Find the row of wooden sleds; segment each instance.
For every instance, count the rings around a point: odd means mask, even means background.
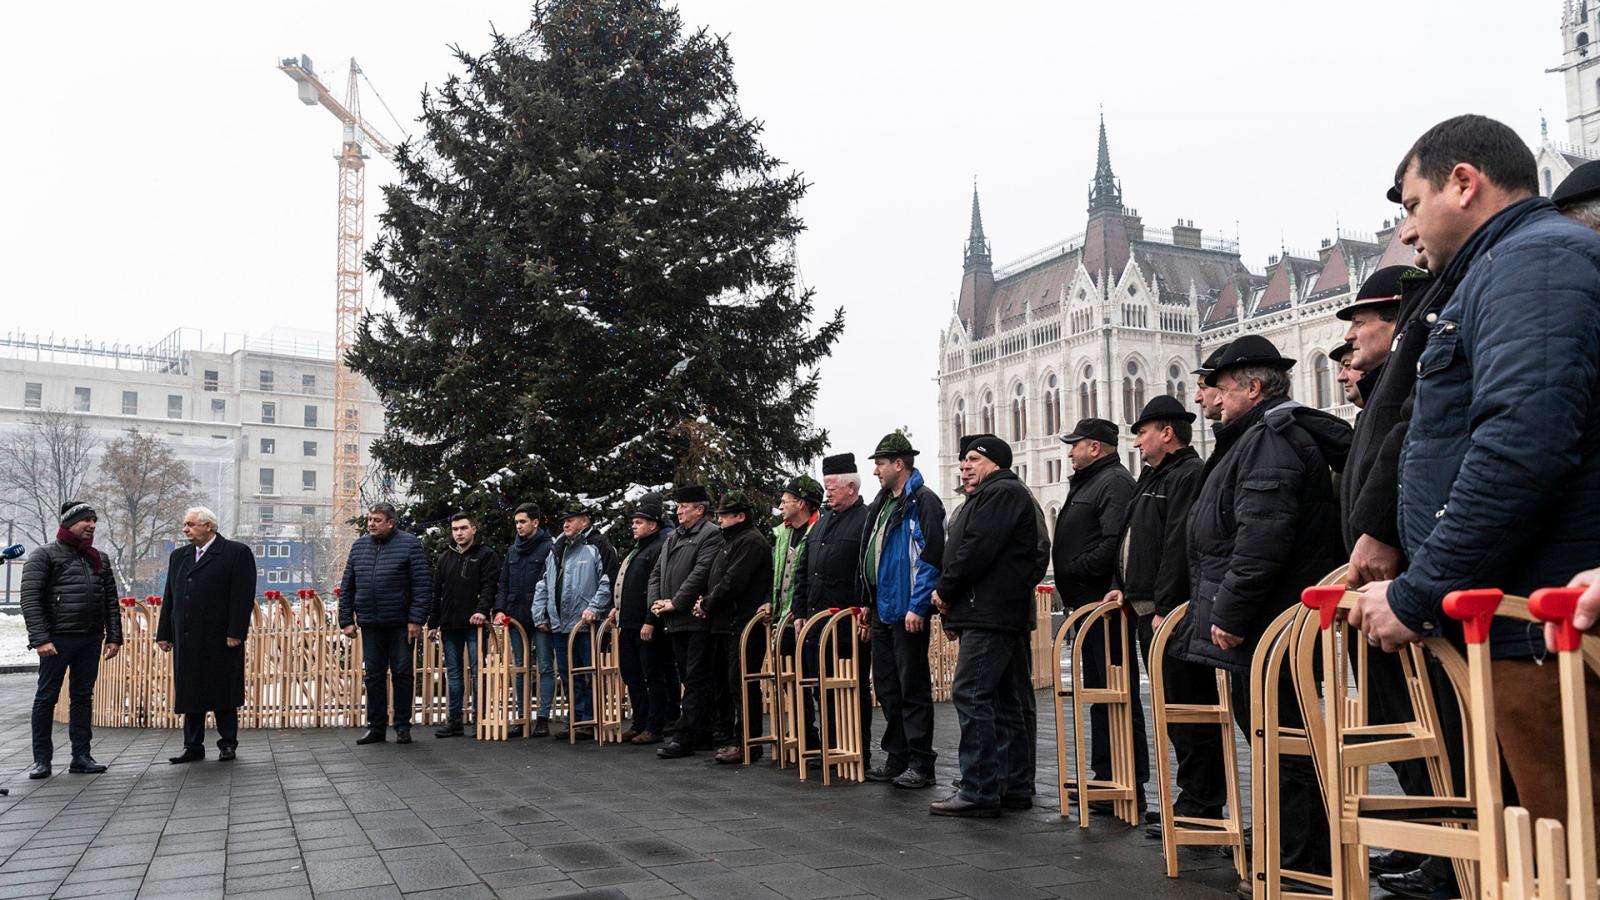
[[[1304,592],[1302,604],[1282,612],[1262,636],[1249,674],[1252,830],[1243,826],[1229,674],[1218,669],[1215,705],[1166,704],[1162,666],[1167,645],[1184,619],[1188,605],[1179,607],[1156,629],[1149,654],[1164,857],[1169,877],[1178,877],[1178,846],[1207,845],[1229,848],[1240,877],[1250,881],[1256,899],[1327,897],[1355,898],[1369,896],[1368,847],[1380,847],[1451,859],[1464,896],[1511,900],[1599,899],[1584,673],[1600,672],[1600,637],[1579,634],[1570,624],[1578,590],[1544,589],[1523,600],[1494,590],[1464,590],[1445,597],[1445,612],[1463,623],[1465,652],[1444,638],[1429,638],[1398,653],[1414,717],[1399,724],[1370,724],[1366,692],[1369,643],[1343,619],[1357,596],[1342,588],[1343,570]],[[1082,687],[1082,635],[1105,641],[1102,659],[1127,661],[1131,649],[1118,604],[1094,604],[1069,613],[1056,635],[1055,699],[1062,816],[1075,792],[1081,827],[1088,827],[1087,803],[1110,799],[1117,819],[1139,825],[1134,763],[1130,672],[1120,663],[1107,664],[1103,688]],[[1487,632],[1495,617],[1559,624],[1562,648],[1548,664],[1558,665],[1564,732],[1552,736],[1551,766],[1564,766],[1568,799],[1566,820],[1530,822],[1526,809],[1504,806]],[[1309,758],[1322,789],[1332,852],[1332,876],[1283,869],[1278,844],[1279,764],[1290,755]],[[1173,724],[1220,728],[1227,776],[1227,811],[1222,819],[1173,818],[1171,765],[1162,741]],[[1369,782],[1372,767],[1419,759],[1426,765],[1434,795],[1411,797],[1374,792]],[[1106,704],[1111,735],[1111,778],[1096,781],[1087,770],[1085,725],[1090,704]],[[1442,673],[1460,711],[1465,772],[1454,773],[1443,739],[1445,726],[1431,685],[1429,666]],[[1278,716],[1282,691],[1292,691],[1304,725],[1292,727]]]

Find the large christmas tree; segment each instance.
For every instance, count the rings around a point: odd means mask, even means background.
[[[367,259],[394,309],[367,319],[348,361],[375,386],[387,409],[387,432],[372,448],[377,461],[402,479],[418,524],[435,524],[456,507],[485,514],[493,532],[517,502],[537,500],[550,512],[579,500],[612,515],[642,489],[698,478],[771,496],[786,475],[821,453],[826,434],[809,424],[820,363],[842,332],[842,311],[814,328],[811,292],[798,290],[791,243],[803,226],[795,210],[808,185],[760,145],[761,124],[740,111],[728,46],[706,30],[686,32],[676,11],[647,0],[553,0],[535,5],[530,29],[518,36],[495,35],[484,55],[455,51],[464,71],[424,97],[423,136],[398,151],[399,183],[387,187],[381,234]]]

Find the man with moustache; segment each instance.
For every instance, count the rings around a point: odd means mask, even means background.
[[[697,747],[713,747],[711,730],[717,669],[710,621],[694,614],[695,607],[708,589],[709,572],[723,544],[722,532],[708,517],[711,501],[705,486],[693,485],[680,488],[676,494],[678,528],[667,536],[649,582],[650,612],[659,618],[672,641],[673,653],[683,691],[679,715],[670,740],[655,751],[659,759],[676,759],[691,755]]]

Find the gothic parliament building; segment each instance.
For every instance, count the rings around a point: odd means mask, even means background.
[[[957,436],[968,433],[994,433],[1012,442],[1016,474],[1035,492],[1053,528],[1072,473],[1058,436],[1084,416],[1130,423],[1149,397],[1164,392],[1189,402],[1195,385],[1191,371],[1216,347],[1246,333],[1262,334],[1299,363],[1292,372],[1294,398],[1352,420],[1357,410],[1345,404],[1327,353],[1342,343],[1347,324],[1334,316],[1376,268],[1411,262],[1415,254],[1398,240],[1400,219],[1385,220],[1375,234],[1324,239],[1315,255],[1288,252],[1268,258],[1264,272],[1251,272],[1241,259],[1237,242],[1204,233],[1189,220],[1154,228],[1124,205],[1102,118],[1095,175],[1089,190],[1084,232],[1008,265],[994,266],[975,187],[961,283],[953,315],[941,333],[939,363],[940,480],[948,507],[954,505]],[[1565,77],[1568,141],[1552,141],[1545,126],[1535,152],[1543,194],[1548,195],[1576,165],[1600,157],[1600,0],[1566,0],[1562,15],[1563,59],[1553,71]],[[1120,455],[1136,476],[1142,464],[1124,427]],[[1209,452],[1210,430],[1197,421],[1195,443],[1203,456]]]

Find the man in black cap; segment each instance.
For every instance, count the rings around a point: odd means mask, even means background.
[[[123,641],[116,586],[109,560],[92,545],[98,519],[96,510],[89,504],[74,499],[62,504],[56,540],[35,549],[27,556],[21,580],[21,607],[28,634],[28,645],[39,657],[38,679],[31,719],[34,764],[28,777],[39,780],[51,776],[53,714],[63,681],[70,671],[68,732],[72,753],[69,771],[75,774],[95,774],[107,770],[91,756],[93,690],[101,657],[108,660],[116,656]]]
[[[1222,423],[1202,488],[1191,508],[1187,526],[1192,602],[1186,643],[1175,651],[1191,662],[1232,672],[1233,706],[1238,727],[1248,736],[1251,701],[1248,676],[1252,655],[1267,625],[1282,611],[1298,603],[1303,588],[1316,583],[1343,560],[1332,471],[1342,468],[1349,448],[1350,426],[1337,417],[1290,400],[1289,369],[1295,364],[1266,339],[1250,333],[1232,341],[1207,380],[1221,391]],[[1329,870],[1328,831],[1315,772],[1305,758],[1291,757],[1282,761],[1279,827],[1285,868],[1323,874]],[[1279,714],[1287,727],[1301,724],[1298,706],[1286,674]]]
[[[868,508],[860,495],[861,483],[853,453],[825,456],[822,463],[823,507],[805,541],[797,561],[791,613],[794,633],[798,634],[809,617],[855,604],[862,593],[860,568],[862,540]],[[871,769],[871,729],[873,702],[869,685],[872,669],[870,616],[860,618],[858,677],[860,681],[863,768]],[[801,652],[803,671],[808,678],[817,672],[820,632],[815,631]],[[811,690],[805,700],[807,733],[816,738],[815,692]],[[834,711],[823,711],[831,717]]]
[[[945,538],[943,505],[913,465],[917,452],[901,430],[884,436],[871,456],[881,488],[867,513],[862,548],[862,603],[872,611],[873,683],[886,723],[881,745],[887,757],[881,766],[867,771],[869,781],[892,781],[898,787],[910,789],[929,787],[933,783],[936,754],[932,746],[934,716],[927,622],[933,611],[932,596],[938,580]]]
[[[1221,421],[1220,392],[1215,386],[1208,383],[1207,379],[1214,370],[1217,362],[1226,351],[1228,345],[1224,344],[1211,352],[1202,364],[1191,372],[1197,378],[1193,401],[1200,409],[1202,417],[1212,423]]]
[[[772,615],[772,621],[781,620],[792,608],[798,573],[798,565],[811,529],[816,521],[823,503],[824,489],[813,477],[802,473],[789,480],[780,494],[779,503],[781,521],[774,531],[773,560],[773,580],[771,588],[771,604],[762,613]]]
[[[664,636],[658,640],[656,634],[661,619],[650,611],[650,578],[656,567],[664,544],[663,525],[667,522],[662,496],[652,492],[640,497],[629,517],[634,546],[620,563],[615,602],[611,615],[618,625],[621,676],[628,689],[632,716],[630,727],[620,735],[622,740],[641,745],[658,743],[667,725],[678,716],[678,679],[674,668],[671,642]]]
[[[1032,808],[1035,735],[1029,727],[1028,707],[1032,702],[1030,633],[1035,629],[1034,592],[1049,563],[1049,538],[1044,514],[1028,489],[1011,470],[1012,449],[995,435],[983,434],[968,440],[960,463],[969,494],[947,536],[944,563],[934,598],[946,629],[962,636],[951,697],[960,723],[959,788],[954,795],[929,805],[933,815],[964,817],[994,817],[1004,808]]]
[[[693,613],[711,622],[719,675],[714,692],[713,732],[718,748],[714,757],[718,763],[732,764],[743,761],[743,748],[735,727],[741,723],[746,741],[761,732],[761,690],[758,682],[742,685],[740,640],[744,628],[770,598],[773,575],[772,547],[753,523],[754,506],[742,492],[729,491],[716,509],[723,540],[709,573],[705,595],[696,605]],[[762,667],[768,642],[759,639],[751,643],[743,663],[753,671]],[[760,759],[761,747],[752,748],[752,759]],[[742,712],[746,704],[752,713],[748,717]],[[741,704],[741,686],[745,695]]]
[[[1339,385],[1340,394],[1344,402],[1360,408],[1363,404],[1359,388],[1359,383],[1363,377],[1362,373],[1352,368],[1350,360],[1353,346],[1347,341],[1329,351],[1328,357],[1336,370],[1335,380]]]
[[[676,494],[678,528],[668,535],[649,583],[650,611],[660,618],[672,640],[674,656],[683,690],[680,715],[669,741],[657,750],[658,757],[667,759],[687,757],[698,747],[713,747],[710,730],[717,668],[709,620],[694,614],[694,609],[707,589],[710,570],[723,541],[722,532],[709,521],[710,498],[704,486],[681,487]]]
[[[1135,480],[1119,460],[1117,427],[1106,419],[1090,418],[1080,420],[1071,432],[1061,436],[1072,468],[1069,493],[1056,521],[1052,551],[1056,590],[1065,610],[1102,601],[1112,586],[1122,526],[1135,491]],[[1099,625],[1079,635],[1082,653],[1084,687],[1104,688],[1108,662]],[[1105,780],[1111,776],[1109,720],[1103,704],[1091,707],[1091,763],[1094,779]],[[1136,778],[1140,791],[1138,802],[1141,816],[1145,806],[1143,787],[1149,778],[1144,719],[1140,698],[1133,697],[1134,744],[1140,749],[1136,757]],[[1133,683],[1138,683],[1137,659],[1127,661]],[[1110,811],[1111,803],[1096,801],[1095,811]],[[1112,641],[1114,658],[1121,650],[1115,636]]]
[[[1564,215],[1596,231],[1600,231],[1600,161],[1592,160],[1580,165],[1567,175],[1552,193],[1550,199]]]
[[[1165,616],[1190,599],[1186,533],[1187,514],[1201,483],[1203,463],[1192,447],[1192,424],[1196,417],[1177,398],[1161,395],[1149,401],[1129,429],[1146,466],[1138,480],[1122,526],[1112,588],[1103,601],[1125,604],[1137,618],[1138,643],[1147,671],[1153,632]],[[1174,804],[1174,815],[1220,819],[1225,801],[1225,783],[1220,741],[1215,727],[1174,725],[1168,727],[1178,762],[1176,781],[1181,792]],[[1167,699],[1172,703],[1214,704],[1217,700],[1213,671],[1173,656],[1165,660],[1164,679]],[[1146,833],[1159,837],[1159,822]],[[1137,751],[1144,756],[1142,740]]]

